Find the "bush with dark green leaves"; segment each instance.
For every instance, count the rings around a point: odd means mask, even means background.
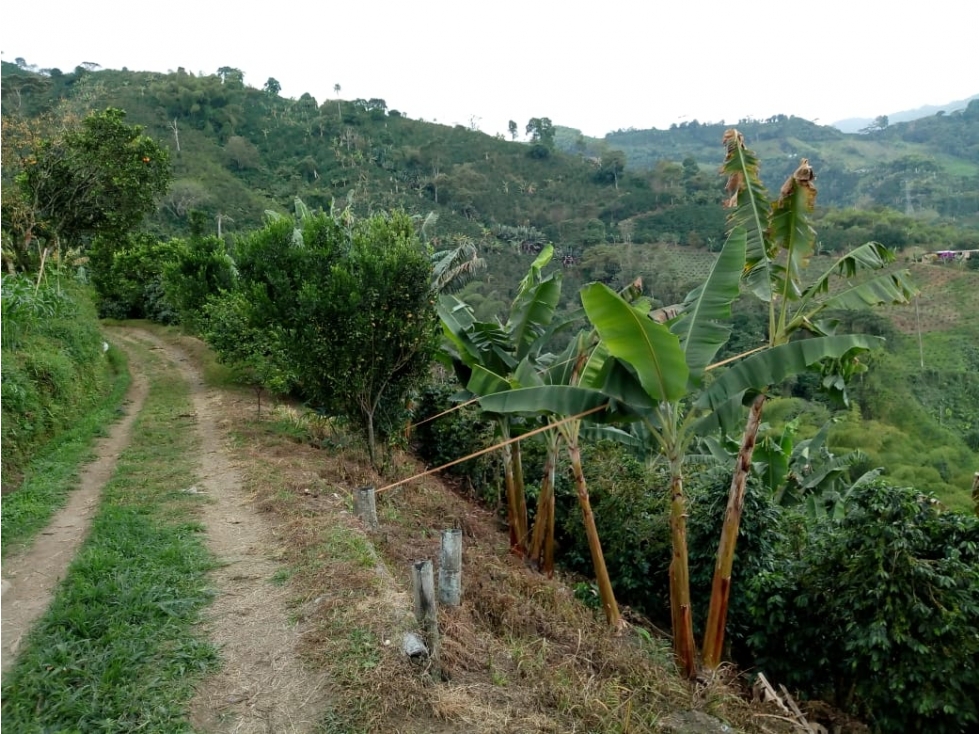
[[[346,212],[336,215],[305,215],[298,226],[287,220],[274,221],[238,242],[239,286],[251,307],[250,324],[260,324],[279,333],[284,354],[296,375],[300,391],[313,407],[348,419],[365,436],[372,463],[380,469],[383,447],[400,437],[407,421],[409,397],[427,378],[437,342],[437,328],[429,257],[418,239],[412,220],[405,213],[379,214],[357,222]]]
[[[235,266],[222,239],[215,236],[202,236],[194,234],[187,240],[171,240],[172,258],[163,265],[163,286],[168,300],[178,312],[181,324],[190,331],[199,332],[203,325],[204,307],[208,300],[223,292],[230,291],[234,285]]]
[[[596,521],[606,562],[617,597],[663,625],[669,625],[669,567],[671,556],[669,517],[669,478],[662,469],[650,470],[620,447],[609,443],[586,447],[583,462]],[[754,629],[747,589],[750,578],[778,567],[783,557],[790,522],[755,480],[748,481],[733,578],[733,588],[728,617],[728,640],[733,658],[746,661],[745,642]],[[723,473],[692,471],[685,486],[688,502],[688,544],[695,631],[700,635],[706,618],[719,537],[731,478]],[[565,518],[559,539],[562,545],[561,562],[582,573],[590,573],[590,557],[572,487],[568,481],[559,484],[559,517]]]
[[[825,699],[867,720],[877,731],[947,733],[979,730],[979,556],[979,519],[943,509],[930,495],[878,481],[858,488],[849,500],[845,519],[812,530],[807,544],[781,567],[764,571],[754,578],[750,590],[755,631],[750,640],[757,667],[775,680]]]
[[[491,446],[493,442],[493,427],[476,406],[458,407],[459,403],[451,398],[461,390],[457,383],[430,383],[421,390],[414,402],[412,439],[414,450],[430,467],[437,467]],[[499,454],[488,453],[451,467],[446,472],[463,479],[469,490],[485,503],[493,504],[499,496],[501,469]]]
[[[671,555],[668,497],[669,480],[662,471],[651,472],[625,449],[609,441],[582,446],[582,461],[593,511],[607,567],[616,596],[622,603],[634,607],[661,623],[669,624],[669,595],[668,572]],[[567,461],[563,454],[556,480],[557,561],[567,568],[589,576],[593,575],[593,565]]]
[[[747,482],[735,560],[732,572],[732,590],[729,602],[726,639],[726,657],[743,664],[750,661],[747,641],[755,630],[752,608],[753,601],[748,592],[750,582],[760,575],[774,571],[783,564],[792,526],[791,515],[775,504],[771,495],[753,475]],[[690,506],[687,526],[692,599],[695,630],[698,635],[702,634],[707,615],[719,542],[731,482],[730,471],[711,470],[699,481],[692,482],[689,492]]]
[[[285,336],[278,327],[258,322],[254,311],[245,294],[239,290],[233,290],[211,297],[202,307],[199,319],[201,337],[212,347],[220,363],[229,367],[238,382],[251,386],[256,390],[257,406],[260,413],[263,392],[267,391],[275,395],[287,395],[295,389],[298,379],[295,371],[287,355]]]
[[[96,291],[99,316],[103,318],[126,319],[146,319],[165,324],[179,323],[179,312],[166,292],[164,274],[169,264],[176,260],[182,243],[178,240],[162,241],[150,234],[130,234],[121,240],[117,237],[96,239],[91,248],[92,282]]]

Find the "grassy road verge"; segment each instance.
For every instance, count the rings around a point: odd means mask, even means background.
[[[120,459],[115,477],[105,486],[102,503],[89,535],[48,610],[32,631],[17,663],[4,679],[2,716],[5,727],[17,732],[189,732],[185,705],[199,676],[216,664],[216,652],[195,627],[209,595],[205,575],[213,562],[205,548],[199,514],[200,496],[182,491],[194,485],[198,445],[188,388],[178,374],[140,347],[136,348],[152,385],[135,427],[132,442]]]
[[[65,505],[69,492],[76,487],[81,465],[94,458],[93,446],[97,438],[105,433],[106,426],[121,416],[120,407],[131,381],[125,356],[119,349],[111,348],[107,354],[113,379],[109,391],[95,409],[79,420],[75,427],[59,435],[34,458],[26,469],[24,480],[18,489],[4,497],[0,530],[2,534],[0,546],[4,558],[11,549],[28,545],[40,529],[46,526],[56,511]]]

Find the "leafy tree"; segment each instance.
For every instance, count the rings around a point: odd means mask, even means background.
[[[216,71],[223,84],[242,86],[244,82],[244,72],[234,67],[222,66]]]
[[[436,322],[431,290],[431,263],[418,242],[411,218],[401,212],[352,222],[322,214],[309,216],[302,224],[302,237],[297,240],[291,220],[272,221],[240,244],[239,267],[243,288],[256,309],[251,323],[264,323],[281,335],[286,354],[300,380],[300,390],[315,405],[350,419],[365,435],[372,465],[382,465],[378,443],[393,438],[404,424],[408,396],[427,376],[436,341]]]
[[[626,164],[626,154],[619,150],[606,149],[602,153],[600,161],[600,167],[595,176],[595,180],[604,183],[613,182],[616,190],[619,188],[619,179],[625,168]]]
[[[249,140],[245,137],[237,135],[230,137],[224,149],[227,161],[235,166],[238,171],[256,168],[260,162],[260,154],[256,146]]]
[[[518,133],[518,125],[514,120],[510,120],[508,124],[508,130],[512,141],[515,141]]]
[[[872,132],[885,130],[889,124],[889,119],[887,115],[880,115],[875,118],[873,122],[861,130],[861,132]]]
[[[531,146],[530,155],[536,158],[545,158],[549,157],[554,148],[554,139],[556,132],[553,124],[550,119],[546,117],[540,118],[535,117],[529,120],[526,127],[526,132],[530,137]]]
[[[281,90],[281,84],[274,77],[269,77],[262,89],[269,95],[272,96],[278,96]]]
[[[178,255],[178,249],[184,244],[179,240],[162,241],[158,237],[145,233],[131,233],[121,238],[114,236],[107,241],[97,237],[91,246],[92,282],[98,297],[97,304],[99,316],[118,319],[145,318],[165,324],[178,323],[179,317],[176,308],[166,294],[164,283],[164,271]]]
[[[36,239],[44,246],[58,248],[62,243],[81,247],[93,236],[102,235],[105,241],[122,236],[139,224],[145,215],[154,210],[157,198],[166,192],[171,176],[168,153],[137,126],[126,124],[122,110],[110,108],[86,118],[76,127],[71,127],[62,134],[36,140],[22,151],[16,183],[15,199],[4,196],[4,226],[11,229],[10,239],[18,264],[23,268],[30,260],[30,251]]]
[[[266,391],[276,395],[286,395],[297,386],[298,380],[291,360],[287,358],[287,341],[285,332],[277,326],[256,322],[254,309],[243,290],[233,290],[210,298],[203,308],[201,334],[216,353],[220,362],[230,367],[238,380],[252,386],[256,394],[257,413],[261,414],[262,396]]]
[[[201,328],[204,306],[210,298],[222,292],[231,290],[234,284],[235,266],[223,240],[219,237],[203,235],[204,213],[195,212],[194,232],[187,242],[179,240],[173,242],[174,255],[164,268],[163,274],[164,288],[170,301],[180,314],[181,323],[190,330],[197,331]]]

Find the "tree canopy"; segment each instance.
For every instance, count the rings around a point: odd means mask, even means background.
[[[18,265],[27,266],[35,239],[43,246],[83,245],[96,235],[123,235],[138,225],[146,214],[154,210],[157,198],[166,193],[171,177],[168,151],[142,132],[142,127],[126,124],[124,111],[109,108],[50,136],[31,137],[23,127],[4,119],[4,137],[9,133],[22,139],[13,165],[18,169],[10,186],[4,185],[3,223]]]

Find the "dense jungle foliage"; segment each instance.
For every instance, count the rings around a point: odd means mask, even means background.
[[[514,549],[545,574],[557,563],[582,575],[579,593],[619,626],[621,601],[673,631],[679,667],[690,678],[698,671],[692,643],[715,630],[719,580],[726,590],[716,647],[728,658],[859,715],[879,731],[960,731],[979,725],[973,692],[979,682],[979,531],[969,487],[979,463],[979,273],[965,251],[979,249],[978,107],[851,136],[784,115],[741,127],[772,167],[770,201],[756,159],[741,135],[713,124],[611,134],[602,142],[575,138],[543,116],[527,122],[527,142],[494,138],[474,129],[415,121],[379,100],[283,100],[273,78],[255,90],[235,68],[209,75],[78,69],[40,73],[4,63],[3,281],[4,477],[18,465],[101,389],[101,338],[77,281],[91,282],[100,316],[176,323],[201,336],[257,395],[290,395],[362,434],[375,466],[384,471],[390,447],[412,442],[422,459],[438,465],[536,429],[540,434],[453,468],[465,488],[505,516]],[[703,664],[716,668],[718,650],[704,641]],[[419,423],[468,399],[479,400],[434,421]],[[814,208],[816,171],[821,202],[844,208]],[[603,425],[584,419],[602,409]]]

